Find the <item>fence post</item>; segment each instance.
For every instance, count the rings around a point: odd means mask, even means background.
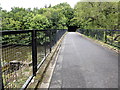
[[[46,36],[47,32],[45,30],[45,38],[44,36],[45,40],[45,58],[46,56],[46,38],[47,34]]]
[[[51,30],[49,30],[49,34],[50,42],[50,51],[51,53],[52,44],[52,40],[51,35],[52,37],[51,33],[52,35]]]
[[[32,58],[33,70],[33,75],[36,76],[37,68],[37,48],[36,37],[37,39],[36,34],[36,30],[33,30],[32,33]]]
[[[57,41],[57,30],[55,30],[55,44]]]
[[[111,41],[111,45],[113,45],[113,42],[114,38],[113,40],[114,31],[111,31],[111,35],[112,39]]]
[[[107,30],[105,30],[104,33],[105,43],[107,43]]]
[[[0,62],[0,90],[4,90],[3,80],[2,75],[2,67]],[[1,59],[1,58],[0,57],[0,59]]]

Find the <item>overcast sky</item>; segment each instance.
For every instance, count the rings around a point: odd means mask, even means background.
[[[51,4],[53,6],[60,3],[65,2],[66,2],[72,6],[70,7],[74,7],[75,4],[79,1],[81,0],[0,0],[1,7],[5,10],[6,10],[10,11],[11,9],[11,7],[19,7],[28,8],[32,8],[36,7],[41,8],[45,6],[46,5],[50,5]]]
[[[42,8],[46,5],[50,5],[51,4],[53,6],[60,3],[66,2],[71,5],[72,9],[73,8],[75,4],[79,1],[87,2],[85,1],[89,2],[88,1],[96,2],[95,1],[99,2],[103,2],[108,1],[109,2],[110,1],[115,2],[116,1],[120,1],[118,0],[0,0],[0,6],[5,10],[6,10],[10,11],[11,9],[11,7],[17,7],[30,8],[39,7],[37,8]]]

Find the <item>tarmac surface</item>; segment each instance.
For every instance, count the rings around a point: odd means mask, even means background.
[[[61,50],[57,60],[56,64],[50,84],[49,88],[118,88],[118,54],[113,51],[101,46],[102,45],[96,44],[96,43],[85,38],[81,36],[75,32],[68,32],[68,33],[65,37],[62,43]]]

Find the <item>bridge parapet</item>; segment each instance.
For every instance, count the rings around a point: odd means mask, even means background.
[[[101,41],[111,45],[120,49],[120,30],[112,30],[98,29],[78,29],[77,32],[78,32],[85,35],[90,37]]]
[[[1,78],[2,84],[1,82],[2,88],[27,88],[27,87],[32,80],[36,75],[39,69],[46,60],[47,57],[51,52],[53,48],[60,39],[65,33],[68,30],[64,29],[58,29],[56,30],[27,30],[9,31],[1,31],[2,35],[2,50],[1,67],[0,72],[2,72],[1,76],[0,80]]]

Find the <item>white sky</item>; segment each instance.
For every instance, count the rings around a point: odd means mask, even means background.
[[[5,10],[6,10],[10,11],[11,9],[11,7],[19,7],[28,8],[32,8],[33,9],[35,7],[42,8],[46,5],[50,5],[51,4],[53,6],[60,3],[66,2],[72,6],[70,7],[74,7],[75,4],[80,1],[83,2],[81,1],[85,2],[92,1],[93,2],[97,1],[98,2],[102,2],[106,1],[110,2],[108,1],[116,2],[120,1],[120,0],[0,0],[0,6]]]
[[[41,8],[45,6],[46,5],[50,5],[51,4],[53,6],[60,3],[66,2],[72,6],[70,7],[74,7],[75,4],[79,1],[81,0],[0,0],[0,4],[2,4],[0,6],[5,10],[6,10],[10,11],[11,9],[11,7],[19,7],[28,8],[32,8],[36,7]]]

